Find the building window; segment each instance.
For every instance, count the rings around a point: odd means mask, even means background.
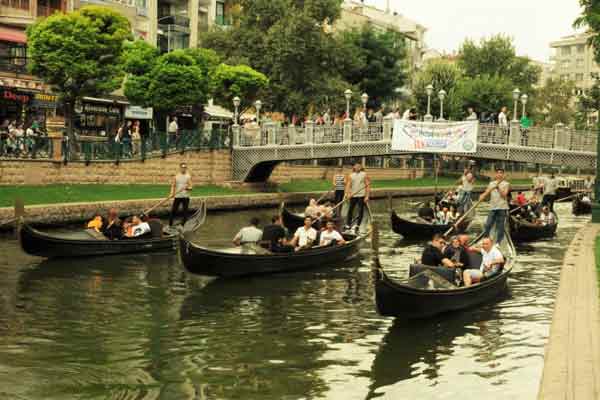
[[[216,24],[219,25],[226,25],[225,16],[225,3],[220,1],[216,1]]]
[[[566,56],[571,55],[571,47],[569,46],[565,46],[561,48],[561,55]]]
[[[565,69],[569,69],[570,65],[570,60],[563,60],[561,64],[562,68]]]
[[[583,68],[584,66],[584,59],[577,59],[576,62],[576,67],[579,68]]]
[[[584,77],[584,74],[582,73],[578,73],[575,75],[575,79],[578,83],[579,82],[583,81]]]
[[[569,78],[569,74],[562,74],[560,77],[561,80],[564,81],[568,81],[570,77]]]
[[[585,45],[583,44],[578,44],[577,47],[577,53],[579,53],[580,54],[585,52]]]

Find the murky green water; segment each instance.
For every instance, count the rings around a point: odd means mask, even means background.
[[[376,315],[369,272],[369,249],[363,250],[363,257],[338,268],[234,281],[216,281],[186,274],[175,255],[164,254],[93,259],[46,261],[22,254],[16,241],[6,236],[0,237],[0,399],[360,399],[377,398],[400,399],[533,399],[536,395],[543,365],[544,347],[549,331],[562,258],[570,238],[587,219],[570,217],[570,204],[558,205],[561,222],[557,240],[519,248],[519,262],[509,280],[510,291],[497,303],[427,321],[396,321]],[[405,277],[408,263],[421,252],[419,246],[405,246],[391,230],[384,203],[376,203],[374,209],[382,231],[382,261],[392,276]],[[225,243],[255,212],[210,215],[200,236]],[[397,200],[396,209],[408,212],[408,203]],[[265,220],[275,210],[260,210]]]

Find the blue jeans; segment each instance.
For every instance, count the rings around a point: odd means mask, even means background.
[[[505,223],[507,216],[507,210],[503,209],[494,209],[496,210],[491,210],[487,218],[484,229],[484,237],[489,236],[493,226],[495,226],[496,230],[496,243],[500,243],[504,239],[505,231]]]

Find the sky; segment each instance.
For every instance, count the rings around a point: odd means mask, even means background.
[[[579,0],[390,0],[391,9],[419,23],[428,29],[425,39],[428,47],[445,52],[455,51],[466,38],[478,39],[499,33],[503,33],[513,37],[517,54],[529,57],[538,61],[548,61],[551,54],[549,43],[562,37],[574,33],[572,26],[573,21],[580,13]],[[384,8],[387,0],[364,0],[366,4]]]

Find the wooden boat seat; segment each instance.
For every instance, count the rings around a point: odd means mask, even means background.
[[[109,240],[103,233],[99,232],[94,229],[86,229],[85,232],[91,237],[97,240]]]
[[[413,278],[412,277],[422,273],[425,271],[429,271],[433,272],[442,277],[448,282],[453,284],[455,281],[455,269],[443,267],[428,266],[423,264],[411,264],[409,271],[409,277]]]
[[[453,282],[449,282],[445,276],[441,276],[438,271],[434,271],[430,269],[426,269],[421,272],[413,276],[408,280],[407,285],[408,286],[418,289],[438,290],[443,289],[456,289],[457,287]]]

